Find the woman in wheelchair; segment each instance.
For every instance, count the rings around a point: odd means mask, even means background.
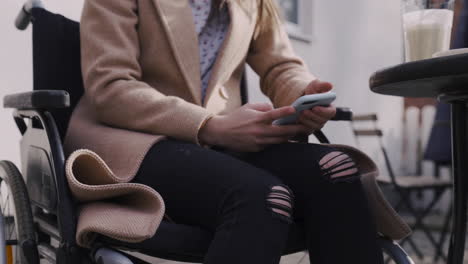
[[[377,229],[361,179],[360,163],[370,162],[360,152],[343,147],[292,142],[297,135],[308,135],[324,126],[335,114],[335,107],[317,107],[303,112],[297,124],[282,126],[272,125],[272,121],[291,114],[295,111],[290,104],[302,95],[326,92],[332,89],[332,84],[317,80],[294,53],[287,35],[283,29],[273,0],[177,0],[165,1],[125,0],[86,0],[81,22],[82,68],[86,92],[73,114],[64,146],[68,153],[80,148],[88,148],[100,155],[114,173],[137,183],[152,187],[163,197],[167,214],[174,222],[201,227],[215,234],[204,260],[208,264],[263,264],[278,263],[286,243],[290,224],[294,222],[304,223],[311,263],[383,263],[382,253],[376,241]],[[262,90],[274,104],[261,103],[241,105],[240,83],[246,62],[260,77]]]

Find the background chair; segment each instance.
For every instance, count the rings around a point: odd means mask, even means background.
[[[380,177],[376,179],[380,185],[392,188],[398,196],[399,199],[394,208],[398,211],[405,208],[415,220],[411,226],[414,231],[419,230],[423,232],[434,248],[436,253],[436,259],[439,255],[446,261],[446,256],[442,250],[442,243],[434,237],[427,225],[424,221],[445,192],[452,188],[452,184],[451,180],[443,179],[430,175],[412,175],[410,176],[396,175],[393,168],[387,151],[382,140],[383,132],[377,126],[378,119],[377,114],[373,113],[372,114],[354,115],[352,119],[352,123],[353,133],[359,145],[363,137],[369,138],[373,138],[379,146],[389,177]],[[417,209],[412,199],[413,196],[424,191],[429,191],[433,193],[432,198],[426,206],[421,209]],[[400,242],[402,246],[408,242],[418,257],[422,259],[424,255],[419,248],[416,242],[410,237],[409,237]],[[450,217],[450,212],[446,217],[446,222]]]
[[[72,111],[84,91],[81,76],[80,65],[79,24],[60,15],[52,14],[36,4],[36,8],[24,8],[17,25],[26,27],[21,18],[33,21],[33,55],[34,91],[6,96],[4,100],[4,107],[17,109],[13,113],[16,124],[22,135],[21,146],[22,176],[13,164],[8,162],[0,163],[0,182],[10,187],[11,179],[22,183],[23,189],[11,188],[9,193],[15,201],[15,208],[22,208],[2,217],[3,209],[0,218],[5,219],[14,218],[17,231],[32,226],[27,237],[20,232],[12,239],[6,239],[7,244],[16,246],[26,263],[31,264],[39,263],[39,258],[44,259],[51,263],[145,263],[140,259],[114,248],[122,248],[165,259],[189,262],[201,262],[214,235],[198,227],[183,225],[165,219],[148,247],[143,243],[137,248],[130,244],[104,237],[99,237],[91,250],[78,247],[75,240],[76,223],[78,206],[71,196],[64,173],[65,158],[63,152],[62,143]],[[306,248],[301,223],[292,224],[285,254],[302,251]],[[387,239],[380,237],[379,242],[388,254],[392,256],[398,264],[410,263],[407,255],[398,245]],[[342,109],[335,119],[350,119],[350,112]],[[242,87],[242,99],[247,100],[246,85],[244,80]],[[4,209],[5,199],[1,196],[0,204]],[[324,134],[318,131],[317,135],[324,138]],[[17,197],[21,197],[20,202],[16,203]],[[0,234],[4,233],[0,227]],[[0,264],[2,259],[0,250]]]

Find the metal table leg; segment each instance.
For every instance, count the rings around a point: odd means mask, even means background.
[[[467,128],[467,109],[466,102],[460,101],[451,101],[452,117],[452,148],[453,162],[454,184],[454,208],[453,227],[451,236],[448,260],[448,264],[463,264],[466,232],[467,210],[468,171]]]

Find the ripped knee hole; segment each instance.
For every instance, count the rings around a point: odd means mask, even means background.
[[[329,153],[322,158],[319,163],[324,177],[333,182],[340,182],[344,181],[351,182],[359,178],[358,170],[356,164],[349,155],[340,151],[335,151]]]
[[[271,191],[267,197],[267,204],[272,211],[283,218],[290,220],[292,217],[293,208],[294,204],[294,197],[291,190],[287,186],[281,185],[271,187]]]

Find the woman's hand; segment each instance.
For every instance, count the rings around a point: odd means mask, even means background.
[[[310,110],[303,111],[299,119],[299,123],[307,127],[307,135],[311,134],[315,131],[321,129],[325,124],[327,122],[336,115],[336,108],[332,105],[325,107],[319,106],[315,107]],[[308,94],[324,93],[330,91],[333,87],[331,83],[326,82],[322,82],[318,80],[315,80],[309,84],[305,91],[306,96]]]
[[[257,152],[269,145],[282,143],[299,134],[307,133],[308,128],[301,124],[282,126],[271,125],[274,120],[293,114],[296,110],[290,106],[274,109],[270,104],[264,103],[259,104],[247,104],[226,115],[219,116],[215,116],[208,121],[201,129],[199,133],[199,138],[201,142],[205,144],[224,147],[235,151],[248,152]]]

